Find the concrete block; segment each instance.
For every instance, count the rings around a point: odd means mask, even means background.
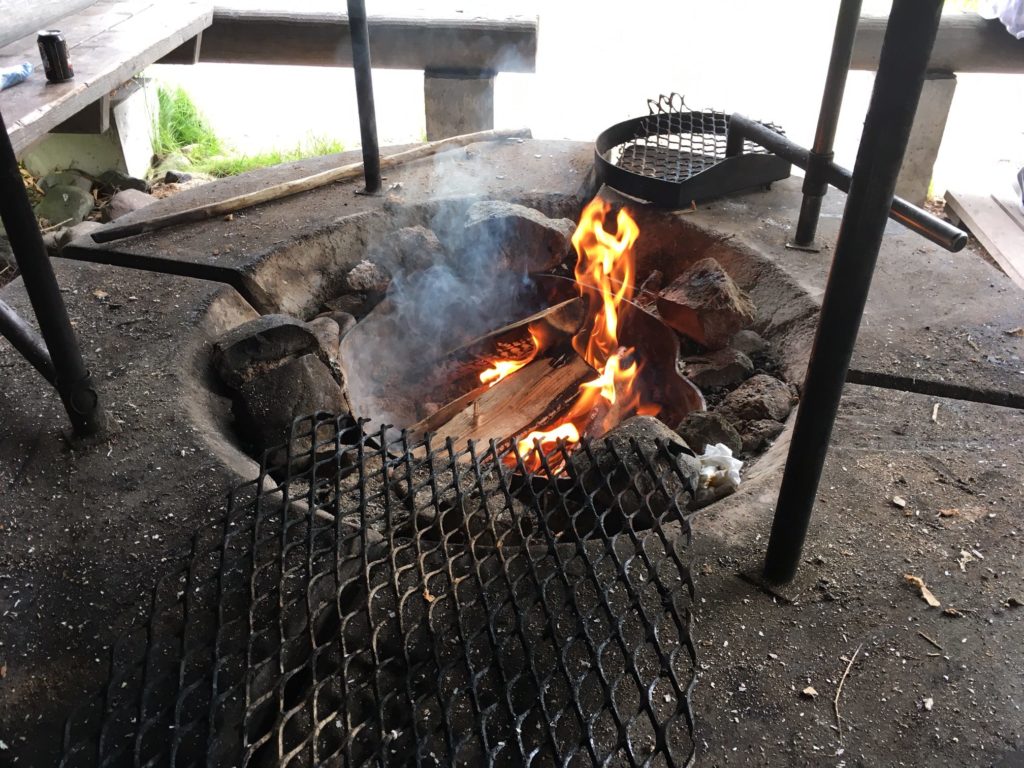
[[[933,169],[940,147],[956,85],[955,74],[943,72],[931,72],[927,74],[896,187],[896,194],[914,204],[922,205],[925,201],[932,177]]]
[[[427,139],[431,141],[462,134],[491,129],[494,123],[494,74],[490,72],[473,73],[469,72],[450,73],[427,70],[424,74],[424,89]]]

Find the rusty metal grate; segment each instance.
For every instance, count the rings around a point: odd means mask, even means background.
[[[691,482],[668,445],[601,441],[545,460],[545,473],[528,475],[512,444],[457,447],[363,435],[360,427],[321,415],[297,421],[282,465],[262,466],[259,478],[234,490],[223,523],[197,533],[189,558],[155,590],[149,620],[116,644],[106,689],[67,721],[62,766],[202,766],[607,765],[675,766],[688,763],[694,751],[690,697],[696,654],[688,633],[693,584],[687,563],[690,529],[685,513]],[[564,462],[565,470],[554,477],[546,471]]]
[[[648,100],[649,115],[641,121],[633,139],[617,148],[616,164],[624,170],[643,176],[680,184],[726,159],[726,141],[729,119],[728,113],[712,110],[692,111],[687,108],[681,95],[672,93]],[[769,154],[763,148],[751,141],[745,141],[744,154]],[[784,133],[777,125],[765,124],[780,133]]]

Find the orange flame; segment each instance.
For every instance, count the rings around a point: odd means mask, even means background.
[[[479,374],[479,379],[482,383],[492,387],[529,363],[536,357],[542,346],[542,341],[539,328],[532,325],[528,327],[531,338],[533,349],[526,357],[519,360],[500,360],[494,361],[491,367]]]
[[[624,208],[618,211],[614,235],[604,228],[604,222],[612,206],[605,201],[595,197],[584,210],[572,239],[578,257],[575,274],[581,296],[589,298],[591,307],[597,306],[591,327],[580,332],[573,340],[574,349],[600,373],[597,379],[581,384],[578,398],[564,419],[549,429],[533,432],[516,444],[527,468],[534,472],[542,466],[538,448],[546,455],[563,441],[567,445],[580,442],[582,432],[590,431],[595,437],[604,434],[625,416],[635,412],[657,413],[657,406],[643,406],[634,385],[641,366],[631,358],[635,350],[620,347],[618,336],[621,304],[632,300],[634,285],[634,244],[639,235],[639,226]],[[551,471],[559,471],[563,462],[558,459]]]

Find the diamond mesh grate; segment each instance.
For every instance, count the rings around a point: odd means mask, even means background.
[[[675,183],[682,183],[726,158],[726,142],[729,117],[728,113],[711,110],[692,111],[687,108],[681,95],[673,93],[648,100],[649,116],[643,120],[633,139],[617,147],[613,152],[612,161],[622,169],[643,176]],[[744,141],[744,154],[769,154],[761,146],[749,141]],[[769,127],[783,134],[779,127],[769,123]]]
[[[685,514],[693,482],[670,445],[602,440],[545,458],[542,473],[528,475],[512,443],[456,448],[362,434],[361,428],[325,415],[296,421],[283,467],[262,466],[259,478],[233,490],[223,523],[196,533],[189,557],[155,589],[149,620],[116,643],[106,689],[68,719],[62,766],[428,766],[683,765],[693,757],[693,725],[689,697],[696,662],[688,626],[693,587],[687,562],[690,528]]]

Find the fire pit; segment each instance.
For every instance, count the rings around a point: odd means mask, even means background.
[[[306,244],[321,262],[306,281],[290,271],[275,302],[290,313],[263,317],[229,330],[213,349],[212,405],[220,410],[236,444],[257,456],[287,440],[293,419],[320,410],[367,420],[371,432],[386,424],[395,438],[404,429],[414,441],[431,434],[436,441],[514,443],[528,470],[538,471],[542,457],[564,441],[570,452],[584,439],[603,437],[633,415],[654,416],[689,442],[692,454],[720,442],[754,460],[782,430],[794,398],[785,373],[802,362],[791,328],[774,320],[797,292],[753,253],[686,225],[684,219],[607,196],[590,201],[576,223],[553,210],[540,210],[506,202],[459,200],[396,211],[382,220],[349,224],[350,233],[331,232],[326,245]],[[290,250],[267,261],[264,270],[284,270]]]

